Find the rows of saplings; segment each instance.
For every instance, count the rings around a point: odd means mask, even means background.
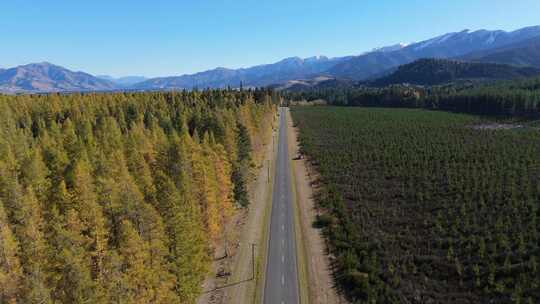
[[[324,211],[317,224],[323,226],[335,263],[337,277],[343,289],[353,302],[366,303],[540,303],[540,222],[540,132],[534,129],[494,130],[480,130],[472,127],[483,119],[468,115],[401,109],[317,107],[297,107],[292,109],[293,118],[300,131],[301,148],[318,170],[323,188],[317,196],[318,204]]]

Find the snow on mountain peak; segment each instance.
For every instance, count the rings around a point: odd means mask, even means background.
[[[380,47],[372,49],[372,52],[390,52],[399,50],[407,46],[409,44],[400,42],[400,43],[388,46]]]
[[[309,57],[304,59],[304,61],[309,62],[319,61],[324,60],[328,60],[328,57],[320,55],[316,55],[316,56]]]
[[[491,32],[493,33],[490,33],[489,37],[485,40],[484,44],[488,45],[493,44],[494,41],[495,43],[495,40],[498,34],[495,32]]]
[[[416,46],[415,50],[420,50],[430,46],[440,44],[457,35],[461,33],[448,33],[443,35],[421,42]],[[464,30],[466,31],[460,32],[463,33],[468,32],[468,30]]]

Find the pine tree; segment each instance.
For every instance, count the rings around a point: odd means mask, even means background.
[[[148,253],[148,245],[140,237],[132,225],[128,220],[121,221],[120,233],[119,253],[122,259],[122,275],[121,286],[118,286],[117,294],[121,295],[123,303],[152,303],[153,296],[153,291],[148,281],[148,262],[149,258]]]
[[[168,244],[172,266],[172,271],[176,277],[176,284],[175,288],[176,292],[182,301],[188,302],[193,301],[197,294],[203,277],[200,273],[205,273],[208,268],[208,255],[202,217],[198,206],[190,193],[188,182],[185,176],[179,177],[182,181],[178,190],[172,180],[163,173],[159,173],[156,177],[156,183],[158,191],[159,210],[164,219],[169,240]]]
[[[222,222],[220,226],[224,227],[227,220],[234,212],[234,207],[233,203],[234,195],[234,190],[233,183],[231,179],[232,175],[232,168],[226,152],[223,146],[214,142],[212,146],[214,151],[214,162],[218,191],[217,190],[219,210]]]
[[[108,232],[105,226],[105,219],[103,214],[102,207],[98,204],[95,186],[91,174],[89,164],[85,161],[79,161],[76,165],[73,174],[73,192],[72,196],[73,206],[78,213],[83,227],[82,232],[87,238],[87,242],[84,246],[92,259],[92,272],[97,281],[101,283],[103,279],[103,259],[106,254],[108,241],[107,236]]]
[[[137,185],[145,197],[145,201],[155,205],[155,199],[156,191],[151,172],[150,167],[145,158],[143,152],[145,148],[145,144],[140,144],[145,139],[132,136],[128,143],[127,161],[129,170],[134,178]],[[154,154],[148,147],[147,155]],[[142,129],[137,132],[141,133]],[[141,137],[144,135],[138,135]]]
[[[220,234],[222,221],[220,214],[218,203],[218,188],[215,164],[215,155],[210,145],[210,141],[208,133],[205,133],[201,144],[200,149],[196,149],[192,152],[194,179],[194,184],[200,187],[199,199],[204,211],[207,230],[211,240],[216,241]]]
[[[16,211],[14,217],[14,221],[15,233],[18,239],[21,250],[20,258],[23,268],[25,280],[23,286],[23,293],[21,298],[30,303],[51,303],[50,289],[47,285],[46,262],[46,245],[43,233],[43,219],[41,215],[41,208],[31,187],[25,191],[20,201],[17,201]]]
[[[34,190],[38,199],[42,202],[46,201],[46,199],[50,185],[50,181],[48,177],[49,171],[45,164],[41,154],[41,150],[37,147],[33,147],[31,152],[23,162],[20,169],[21,175],[21,182],[24,187],[32,187]]]
[[[155,209],[148,204],[143,203],[140,210],[143,224],[143,229],[139,233],[143,241],[147,244],[148,252],[148,261],[146,262],[147,272],[146,276],[147,284],[147,288],[152,290],[152,303],[173,303],[178,301],[177,296],[174,292],[174,288],[176,285],[176,278],[170,271],[171,266],[167,259],[169,253],[166,246],[167,240],[165,233],[164,226],[161,219]]]
[[[249,171],[251,163],[251,159],[250,155],[251,151],[251,141],[248,133],[247,128],[240,124],[238,124],[238,130],[237,145],[238,157],[237,162],[233,165],[232,180],[234,184],[234,198],[240,205],[245,207],[249,204],[249,200],[247,190],[247,175]]]
[[[97,303],[96,283],[102,284],[102,282],[95,282],[92,278],[92,273],[91,268],[92,262],[90,257],[85,248],[90,240],[84,234],[85,226],[74,209],[70,209],[66,214],[65,225],[56,225],[55,238],[54,243],[58,251],[56,258],[58,267],[56,271],[59,277],[56,283],[56,289],[54,293],[56,300],[62,303]]]
[[[23,274],[21,264],[18,255],[18,243],[9,225],[2,201],[0,199],[0,303],[15,304],[22,294],[21,288],[23,280]]]

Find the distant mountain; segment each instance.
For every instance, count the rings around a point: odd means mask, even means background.
[[[459,59],[478,62],[483,62],[500,63],[518,66],[531,66],[540,68],[540,36],[537,37],[495,49],[485,50],[475,52],[464,55]]]
[[[128,76],[116,78],[106,75],[98,75],[96,77],[110,81],[121,87],[129,87],[141,82],[148,80],[149,78],[142,76]]]
[[[313,77],[322,74],[331,67],[340,62],[346,60],[351,57],[329,58],[322,56],[317,56],[303,59],[298,57],[288,58],[272,64],[261,65],[248,68],[236,69],[218,68],[211,70],[194,74],[171,77],[154,78],[135,85],[133,89],[149,89],[153,90],[158,89],[191,89],[196,87],[201,88],[211,87],[218,88],[223,88],[228,86],[237,87],[242,83],[246,87],[265,86],[273,84],[285,82],[289,80],[299,79]]]
[[[328,70],[327,73],[337,78],[343,78],[355,80],[364,80],[380,74],[394,67],[407,63],[412,62],[415,58],[407,54],[400,51],[387,53],[381,52],[374,52],[359,56],[341,63]]]
[[[275,63],[255,66],[248,68],[236,69],[218,68],[194,74],[169,77],[154,78],[135,85],[131,88],[142,90],[177,89],[184,89],[214,87],[221,88],[229,86],[232,87],[237,87],[242,83],[245,87],[267,86],[272,85],[277,86],[285,84],[289,81],[294,80],[309,79],[313,80],[319,77],[326,77],[335,78],[328,70],[341,63],[350,60],[353,56],[330,58],[323,56],[315,56],[307,58],[291,57]],[[407,47],[405,43],[398,44],[374,49],[368,54],[380,54],[382,57],[386,53]]]
[[[275,63],[240,69],[219,68],[194,74],[172,77],[154,78],[134,85],[133,89],[146,90],[173,89],[184,89],[214,87],[222,88],[228,86],[237,87],[242,83],[245,87],[262,86],[286,87],[290,86],[301,87],[306,84],[318,83],[317,78],[324,77],[333,79],[366,80],[375,79],[392,73],[398,66],[409,63],[422,58],[453,58],[474,52],[498,49],[510,45],[516,45],[530,39],[540,37],[540,26],[534,26],[510,32],[481,30],[472,32],[468,30],[443,35],[424,41],[407,45],[402,43],[374,49],[370,52],[361,55],[336,58],[329,58],[322,56],[313,57],[304,59],[296,57],[291,57]],[[299,83],[290,83],[295,80]]]
[[[0,92],[16,93],[23,92],[95,91],[110,90],[159,90],[178,89],[239,87],[242,83],[244,87],[272,86],[277,87],[296,86],[294,87],[328,85],[334,80],[337,86],[362,81],[370,81],[390,75],[400,66],[424,58],[455,59],[487,63],[499,63],[515,65],[540,67],[540,26],[533,26],[510,32],[481,30],[471,32],[467,30],[446,34],[416,43],[385,46],[357,56],[331,58],[318,56],[308,58],[290,57],[274,63],[238,69],[218,68],[193,74],[149,79],[137,76],[124,77],[116,79],[108,76],[95,77],[84,72],[75,72],[47,63],[33,64],[0,71]]]
[[[364,80],[397,66],[409,63],[422,58],[450,58],[462,56],[466,54],[486,50],[497,49],[505,46],[519,43],[536,37],[540,37],[540,26],[534,26],[525,28],[511,32],[482,30],[471,32],[467,30],[459,32],[445,34],[432,39],[412,44],[398,50],[389,52],[374,52],[361,55],[342,62],[329,69],[326,73],[337,78],[347,78],[359,80]]]
[[[98,78],[83,72],[74,72],[59,66],[54,65],[46,62],[30,64],[8,69],[0,70],[0,92],[9,93],[23,93],[54,92],[77,91],[97,91],[112,90],[116,88],[115,84],[109,81]]]
[[[419,85],[435,85],[448,83],[460,80],[493,80],[512,79],[524,77],[531,77],[540,75],[540,69],[531,67],[518,67],[502,64],[470,62],[442,59],[421,59],[414,62],[400,66],[395,72],[388,76],[379,79],[373,82],[372,85],[383,86],[394,84],[398,84],[407,83]]]

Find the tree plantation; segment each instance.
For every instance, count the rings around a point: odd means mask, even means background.
[[[489,122],[475,116],[421,110],[341,107],[294,107],[291,112],[300,132],[301,149],[320,174],[319,182],[322,186],[316,197],[322,212],[316,223],[322,227],[330,246],[339,282],[354,303],[540,303],[540,133],[536,125],[512,129],[490,129],[480,127]]]
[[[263,139],[269,138],[278,97],[273,92],[262,90],[209,90],[177,93],[129,93],[17,96],[0,96],[0,303],[193,303],[200,292],[200,285],[207,273],[213,245],[223,237],[224,226],[237,207],[248,204],[246,185],[251,167],[259,161]]]
[[[507,81],[481,83],[469,82],[459,82],[436,86],[421,86],[393,85],[382,87],[368,87],[364,86],[352,87],[324,87],[294,92],[287,92],[287,97],[292,100],[305,100],[309,101],[323,99],[333,105],[385,107],[420,108],[486,115],[540,117],[540,77]]]

